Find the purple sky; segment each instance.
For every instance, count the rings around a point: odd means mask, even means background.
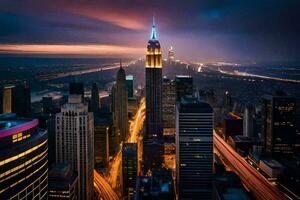
[[[298,60],[300,53],[300,16],[300,0],[294,0],[158,0],[145,1],[141,0],[79,0],[41,0],[37,1],[31,0],[0,0],[0,53],[21,54],[44,54],[86,56],[118,56],[143,57],[147,41],[150,34],[152,15],[156,16],[158,36],[165,54],[171,44],[175,50],[176,58],[197,61],[259,61]]]

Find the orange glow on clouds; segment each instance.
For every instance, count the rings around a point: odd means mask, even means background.
[[[115,8],[104,7],[106,6],[99,7],[99,4],[79,4],[75,2],[70,3],[69,2],[67,7],[64,6],[65,11],[69,12],[73,14],[82,16],[101,21],[104,21],[118,26],[124,28],[135,30],[145,30],[146,28],[145,24],[141,18],[133,12],[128,12],[128,10],[118,9],[117,12]]]
[[[129,55],[139,55],[144,52],[144,48],[140,48],[128,47],[113,45],[56,45],[45,45],[41,44],[37,45],[25,44],[20,44],[12,45],[0,44],[0,53],[21,54],[34,54],[57,55],[79,55],[106,56]]]

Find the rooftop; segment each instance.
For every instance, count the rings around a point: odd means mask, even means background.
[[[126,78],[126,80],[133,80],[133,78],[134,80],[133,75],[127,75]]]
[[[28,130],[38,125],[38,120],[36,119],[14,119],[12,120],[0,120],[0,138],[6,137],[23,131]]]
[[[189,113],[212,113],[213,111],[210,105],[203,101],[200,101],[199,98],[192,96],[183,96],[181,100],[179,104],[178,103],[178,107],[180,111],[180,112]]]
[[[262,159],[261,161],[263,162],[270,167],[274,169],[275,168],[280,168],[278,169],[283,168],[282,164],[275,160],[271,159]]]

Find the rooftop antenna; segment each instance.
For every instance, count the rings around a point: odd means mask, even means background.
[[[155,17],[153,14],[152,25],[151,38],[149,39],[154,40],[158,39],[157,38],[156,28],[155,21]]]

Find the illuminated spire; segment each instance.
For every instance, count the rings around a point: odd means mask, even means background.
[[[156,28],[155,23],[155,18],[153,15],[153,21],[152,25],[151,38],[149,39],[153,40],[156,40],[157,38]]]

